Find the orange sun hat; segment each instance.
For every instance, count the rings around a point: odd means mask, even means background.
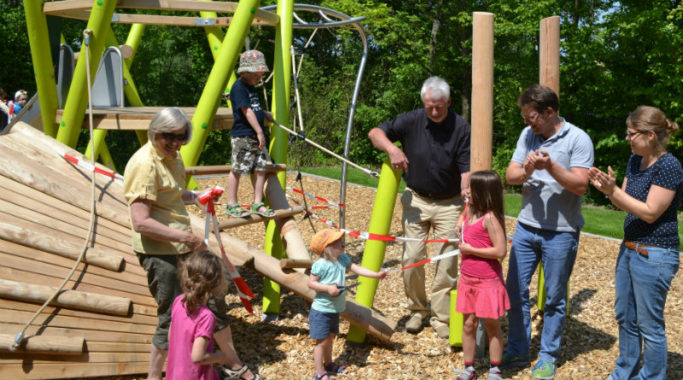
[[[311,241],[310,247],[311,251],[319,255],[321,255],[326,247],[341,238],[345,234],[342,231],[328,228],[317,232],[314,236]]]

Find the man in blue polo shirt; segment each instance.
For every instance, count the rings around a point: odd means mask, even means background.
[[[522,118],[528,125],[522,132],[506,173],[507,184],[522,185],[522,206],[513,238],[506,284],[511,304],[508,314],[509,324],[508,348],[503,352],[502,366],[528,365],[531,330],[529,287],[531,279],[538,263],[542,262],[545,281],[546,302],[544,306],[543,326],[539,359],[532,371],[532,377],[542,379],[550,379],[554,377],[556,361],[559,355],[567,304],[567,284],[575,262],[580,231],[584,223],[581,213],[582,196],[588,187],[588,170],[593,164],[594,155],[592,142],[587,134],[558,115],[559,100],[554,91],[539,84],[528,87],[518,98]]]
[[[451,101],[449,85],[440,77],[430,77],[424,83],[421,90],[421,97],[424,107],[400,115],[392,121],[386,122],[369,132],[369,137],[374,146],[388,154],[393,169],[402,169],[407,188],[401,199],[403,207],[402,221],[405,236],[409,238],[427,239],[431,228],[435,239],[455,238],[454,231],[459,216],[463,209],[463,202],[469,183],[470,159],[470,124],[460,116],[449,110]],[[454,257],[438,261],[431,291],[431,313],[430,324],[440,338],[448,338],[449,329],[450,291],[457,288],[458,259]],[[406,330],[411,333],[417,333],[422,330],[424,320],[429,314],[425,284],[425,271],[423,265],[403,271],[405,291],[411,313],[406,325]],[[402,262],[404,266],[423,260],[426,256],[425,242],[404,242]],[[456,249],[456,245],[452,243],[434,245],[434,255]],[[401,143],[402,149],[393,144],[397,141]]]

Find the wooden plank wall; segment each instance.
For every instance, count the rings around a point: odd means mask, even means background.
[[[131,248],[131,235],[128,208],[123,199],[121,181],[98,175],[96,179],[96,222],[90,252],[121,260],[120,268],[94,263],[81,263],[65,289],[126,298],[132,301],[131,313],[124,316],[111,315],[48,306],[27,330],[26,336],[71,337],[85,339],[84,352],[79,355],[32,354],[27,352],[0,352],[0,379],[30,379],[105,376],[145,373],[148,367],[150,342],[157,322],[155,302],[148,290],[145,272]],[[65,152],[83,159],[80,154],[48,137],[26,124],[18,123],[8,134],[0,136],[0,263],[0,279],[53,287],[59,286],[72,267],[83,243],[89,226],[91,197],[90,173],[62,158]],[[41,305],[0,297],[0,334],[15,336]],[[203,233],[203,222],[193,217],[193,227],[197,234]],[[236,265],[244,263],[249,257],[244,255],[233,258]],[[216,248],[216,242],[213,238],[209,246]]]

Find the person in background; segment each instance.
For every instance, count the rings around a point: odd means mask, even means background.
[[[503,279],[501,260],[506,256],[507,250],[504,217],[503,185],[498,174],[490,170],[473,172],[470,178],[469,199],[468,206],[459,221],[456,233],[461,239],[459,246],[462,256],[456,311],[464,314],[463,334],[462,343],[465,369],[456,371],[462,373],[455,380],[472,380],[476,378],[475,367],[476,334],[479,318],[483,319],[489,342],[490,364],[488,380],[502,380],[500,366],[503,347],[502,329],[499,320],[510,307],[510,304]]]
[[[315,367],[314,380],[328,380],[333,379],[331,376],[343,373],[346,367],[335,363],[332,359],[332,350],[335,336],[339,331],[339,313],[345,310],[346,299],[344,293],[346,268],[359,275],[372,278],[382,279],[386,277],[387,271],[382,271],[378,273],[351,262],[350,257],[344,253],[343,231],[331,229],[324,229],[315,234],[311,242],[311,251],[321,256],[312,266],[308,282],[308,287],[316,292],[309,314],[310,337],[316,340],[314,351],[314,359]]]
[[[14,101],[10,103],[9,108],[9,113],[11,118],[19,114],[23,108],[27,104],[28,96],[27,91],[23,90],[18,90],[15,94]]]
[[[233,109],[234,123],[230,132],[232,153],[231,158],[231,170],[228,176],[227,194],[228,198],[226,213],[233,217],[243,217],[255,213],[265,217],[273,217],[275,214],[273,210],[265,206],[262,200],[266,173],[266,167],[271,161],[267,148],[267,143],[264,131],[264,120],[273,121],[272,115],[261,107],[259,98],[254,86],[260,82],[264,74],[269,71],[263,53],[257,50],[251,50],[241,53],[238,71],[239,79],[235,81],[230,91],[230,101]],[[240,176],[254,173],[254,198],[250,209],[244,209],[237,201],[237,194]]]
[[[588,188],[588,171],[594,162],[593,143],[585,132],[559,116],[559,98],[553,89],[537,84],[525,89],[518,100],[522,118],[528,125],[522,132],[506,172],[506,182],[511,185],[522,185],[522,204],[512,242],[506,285],[511,305],[508,315],[509,327],[508,346],[503,353],[501,366],[523,366],[529,364],[529,351],[531,343],[531,325],[529,287],[534,272],[541,261],[545,278],[546,302],[544,306],[543,321],[539,359],[533,367],[532,374],[533,378],[550,379],[554,377],[556,364],[560,351],[566,313],[568,284],[577,254],[580,231],[584,223],[581,212],[582,196]]]
[[[185,189],[185,172],[183,162],[177,150],[192,139],[192,126],[184,112],[176,107],[169,107],[160,111],[150,123],[148,131],[148,142],[129,159],[124,172],[124,195],[128,204],[132,226],[132,244],[141,265],[146,270],[150,291],[157,302],[158,324],[152,340],[148,380],[160,380],[169,345],[168,336],[173,301],[181,292],[177,276],[177,268],[179,261],[192,252],[206,250],[204,239],[191,233],[190,219],[184,203],[196,200],[196,193]],[[248,379],[258,379],[239,358],[234,346],[224,296],[209,299],[208,306],[216,318],[214,338],[224,355],[224,365],[220,368],[221,372],[234,378]]]
[[[9,109],[6,104],[6,97],[7,95],[4,89],[0,88],[0,132],[9,124],[10,118],[10,113]]]
[[[617,258],[615,278],[615,313],[619,328],[619,353],[614,370],[608,380],[624,380],[635,379],[662,380],[666,378],[667,360],[667,344],[664,315],[666,300],[672,281],[679,268],[680,261],[677,211],[680,205],[683,191],[683,171],[680,161],[666,149],[670,136],[678,131],[678,124],[668,119],[659,108],[648,106],[639,106],[626,119],[627,132],[625,137],[630,144],[632,153],[627,164],[625,178],[621,187],[617,186],[614,173],[610,165],[606,173],[593,166],[589,172],[590,181],[598,190],[607,195],[615,206],[627,212],[624,224],[624,238]],[[641,349],[644,347],[641,367]]]
[[[189,255],[179,264],[179,279],[183,293],[177,297],[173,303],[169,339],[168,363],[166,374],[166,380],[219,380],[218,374],[211,364],[222,364],[225,355],[219,351],[214,351],[213,334],[216,323],[216,317],[207,306],[208,300],[225,294],[227,286],[226,278],[221,261],[217,256],[207,251],[199,251]]]
[[[402,223],[405,237],[421,240],[429,238],[429,231],[433,231],[434,239],[444,239],[455,238],[454,231],[458,218],[462,212],[466,191],[469,185],[470,155],[470,126],[467,121],[449,109],[451,102],[449,85],[441,77],[430,77],[424,83],[421,90],[421,97],[424,108],[406,113],[371,130],[368,136],[374,146],[388,154],[392,168],[403,170],[403,178],[408,186],[401,199],[403,207]],[[457,256],[438,261],[431,291],[431,312],[430,325],[440,338],[449,338],[450,291],[457,287],[458,261]],[[423,265],[403,271],[404,288],[411,314],[405,325],[408,332],[415,334],[420,332],[430,311],[425,286],[425,270]],[[425,242],[417,241],[404,242],[402,262],[403,267],[423,260],[427,255]],[[456,243],[440,243],[434,245],[434,254],[438,255],[457,248]],[[397,141],[401,143],[402,149],[393,144]]]

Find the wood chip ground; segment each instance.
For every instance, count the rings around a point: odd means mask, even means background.
[[[555,379],[605,379],[611,372],[618,354],[618,329],[613,310],[614,296],[614,268],[619,245],[617,241],[584,235],[580,239],[579,252],[570,283],[570,316],[567,321]],[[334,360],[348,366],[347,372],[337,379],[455,379],[453,368],[463,368],[462,349],[450,347],[446,339],[440,339],[429,326],[417,335],[407,333],[404,326],[408,315],[401,276],[394,273],[379,284],[374,307],[399,323],[391,344],[383,344],[371,337],[365,345],[348,345],[344,339],[350,325],[343,320],[334,347]],[[247,314],[234,293],[229,295],[230,314],[236,318],[232,328],[234,341],[243,360],[266,379],[311,379],[313,375],[313,343],[308,334],[308,305],[303,299],[282,289],[280,320],[271,323],[261,322],[261,299],[253,300],[255,315]],[[678,272],[669,291],[665,312],[668,346],[668,380],[683,380],[683,276]],[[346,229],[367,232],[376,193],[373,188],[349,185],[346,194]],[[340,185],[338,181],[304,176],[301,183],[294,183],[295,176],[288,173],[287,184],[333,201],[339,201]],[[263,249],[264,224],[253,224],[228,231],[254,247]],[[532,361],[537,359],[542,318],[536,307],[536,275],[531,285],[532,309]],[[297,216],[298,226],[305,241],[309,242],[314,232],[325,227],[321,222]],[[401,244],[389,244],[385,256],[385,267],[400,268]],[[356,263],[360,263],[365,241],[346,237],[346,249]],[[260,296],[264,278],[244,268],[240,271],[254,292]],[[503,371],[505,379],[531,379],[530,367]],[[397,198],[390,234],[403,235],[400,220],[401,205]],[[248,181],[243,178],[239,190],[239,202],[250,203],[253,191]],[[227,177],[213,177],[198,180],[203,188],[214,185],[227,186]],[[336,222],[339,218],[338,209],[315,210],[319,216]],[[487,359],[481,358],[475,363],[480,379],[486,379]],[[515,220],[509,219],[506,227],[509,235],[513,232]],[[427,263],[428,290],[434,267]],[[355,274],[348,273],[347,286],[356,282]],[[503,334],[507,335],[507,319],[502,318]],[[309,198],[307,204],[319,206],[324,204]],[[304,200],[301,195],[290,194],[300,201]],[[507,259],[504,263],[504,273],[507,269]],[[218,218],[228,218],[223,214]]]

